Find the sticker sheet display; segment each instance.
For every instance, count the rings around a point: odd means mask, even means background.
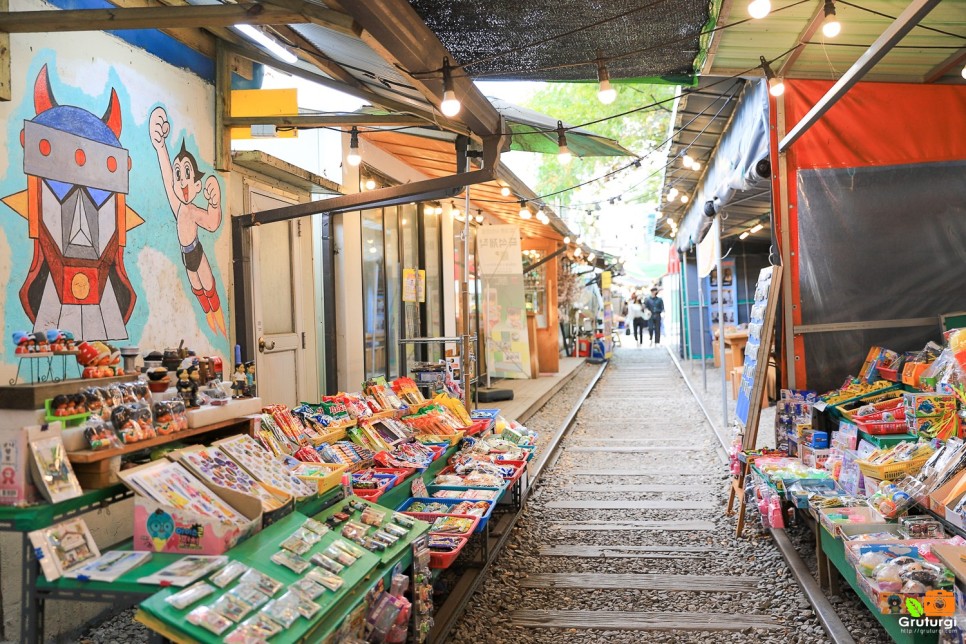
[[[179,463],[160,462],[156,465],[127,474],[122,473],[122,478],[142,494],[164,505],[191,511],[204,516],[208,516],[223,522],[245,525],[249,520],[217,496]]]
[[[282,502],[272,494],[228,456],[217,447],[208,447],[203,449],[187,451],[183,454],[182,458],[194,472],[204,479],[216,485],[257,497],[262,503],[263,510],[267,512],[277,509],[282,506]]]
[[[182,587],[192,583],[211,572],[224,566],[228,561],[227,557],[221,556],[189,555],[180,559],[151,575],[138,579],[138,583],[160,585],[169,585]]]
[[[271,486],[284,491],[298,498],[302,498],[313,494],[317,491],[310,485],[288,472],[283,464],[248,435],[240,435],[216,442],[217,446],[246,470],[256,479]]]
[[[41,492],[50,503],[55,503],[80,496],[82,490],[67,458],[62,438],[58,435],[33,441],[29,444],[38,476],[37,485]]]
[[[152,558],[152,553],[148,552],[118,551],[110,551],[96,559],[64,573],[64,577],[93,581],[113,582],[125,573],[144,564]]]
[[[47,580],[55,580],[65,573],[82,566],[100,557],[100,553],[84,520],[77,518],[28,534],[31,544],[41,553],[40,564]]]

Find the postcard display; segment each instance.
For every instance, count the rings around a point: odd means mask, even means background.
[[[737,291],[735,277],[735,263],[733,259],[723,259],[722,264],[722,270],[724,278],[719,285],[716,267],[705,279],[705,291],[708,295],[707,303],[708,307],[708,317],[709,329],[719,324],[719,298],[724,298],[722,303],[725,327],[738,325]]]

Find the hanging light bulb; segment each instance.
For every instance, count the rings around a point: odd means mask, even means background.
[[[520,208],[519,215],[521,219],[527,220],[531,218],[532,214],[529,209],[525,200],[520,200]]]
[[[578,236],[576,239],[576,244],[581,245],[583,244],[583,238],[582,236]]]
[[[684,204],[688,203],[689,199],[688,195],[682,194],[680,197],[680,201],[683,205]]]
[[[500,192],[501,196],[505,197],[509,197],[511,193],[510,188],[506,186],[502,186]]]
[[[682,165],[686,168],[691,168],[694,163],[694,159],[690,155],[686,154],[682,158]]]
[[[769,0],[752,0],[748,6],[749,15],[754,19],[763,19],[771,12],[771,4]]]
[[[833,0],[825,0],[824,5],[824,10],[825,20],[822,27],[823,34],[828,38],[833,38],[839,35],[841,31],[841,23],[837,20],[835,7]]]
[[[582,254],[582,250],[580,247],[576,247],[574,251],[574,255],[579,258]]]
[[[456,207],[454,202],[451,201],[450,208],[450,213],[453,218],[458,219],[461,217],[461,211]]]
[[[349,150],[347,156],[347,161],[350,166],[356,167],[360,165],[362,158],[359,149],[359,135],[357,127],[353,126],[350,133],[350,139]]]
[[[568,148],[565,130],[561,121],[558,120],[556,131],[557,131],[558,141],[558,159],[561,164],[569,164],[572,159],[572,154]]]
[[[567,246],[570,242],[570,238],[569,236],[565,236],[563,239],[563,243]]]
[[[750,234],[748,231],[744,231],[739,235],[739,239],[742,240],[746,239]]]
[[[668,195],[668,199],[669,201],[673,200],[678,196],[679,192],[675,187],[673,187],[669,190]]]
[[[965,79],[966,79],[966,66],[964,66],[961,72],[962,77]]]
[[[702,167],[700,163],[698,161],[694,161],[692,165],[692,170],[697,171]]]
[[[615,101],[617,94],[616,90],[612,86],[610,80],[609,72],[603,59],[602,52],[597,51],[597,72],[599,84],[598,98],[602,104],[609,105]]]
[[[371,178],[370,178],[366,180],[365,185],[365,189],[368,190],[372,190],[376,188],[376,182]]]
[[[768,81],[769,92],[772,96],[776,97],[780,96],[784,93],[785,89],[783,81],[777,77],[766,59],[762,56],[760,56],[761,67]]]
[[[479,210],[478,208],[477,213],[475,219],[478,224],[482,224],[484,220],[484,217],[480,208]]]
[[[596,258],[596,257],[595,253],[592,252],[588,254],[587,258],[588,262],[593,262]]]
[[[448,117],[452,117],[458,114],[461,108],[461,102],[457,97],[453,87],[452,75],[448,57],[444,57],[442,70],[443,82],[443,92],[442,101],[440,107],[442,114]]]

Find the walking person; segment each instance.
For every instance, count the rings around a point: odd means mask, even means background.
[[[663,299],[658,296],[658,287],[652,287],[650,291],[650,296],[644,300],[643,306],[646,311],[650,313],[648,324],[648,330],[651,346],[660,345],[662,316],[664,311],[664,304]]]
[[[638,294],[633,294],[628,305],[628,315],[632,320],[634,336],[639,348],[642,345],[644,337],[644,328],[646,324],[644,310],[638,299]]]

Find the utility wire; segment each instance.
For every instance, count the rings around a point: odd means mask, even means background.
[[[894,16],[844,0],[835,0],[840,4],[873,14],[874,15],[892,20],[896,20],[898,16]],[[966,40],[966,36],[961,35],[925,25],[921,24],[914,25],[914,27],[937,33],[944,35]]]

